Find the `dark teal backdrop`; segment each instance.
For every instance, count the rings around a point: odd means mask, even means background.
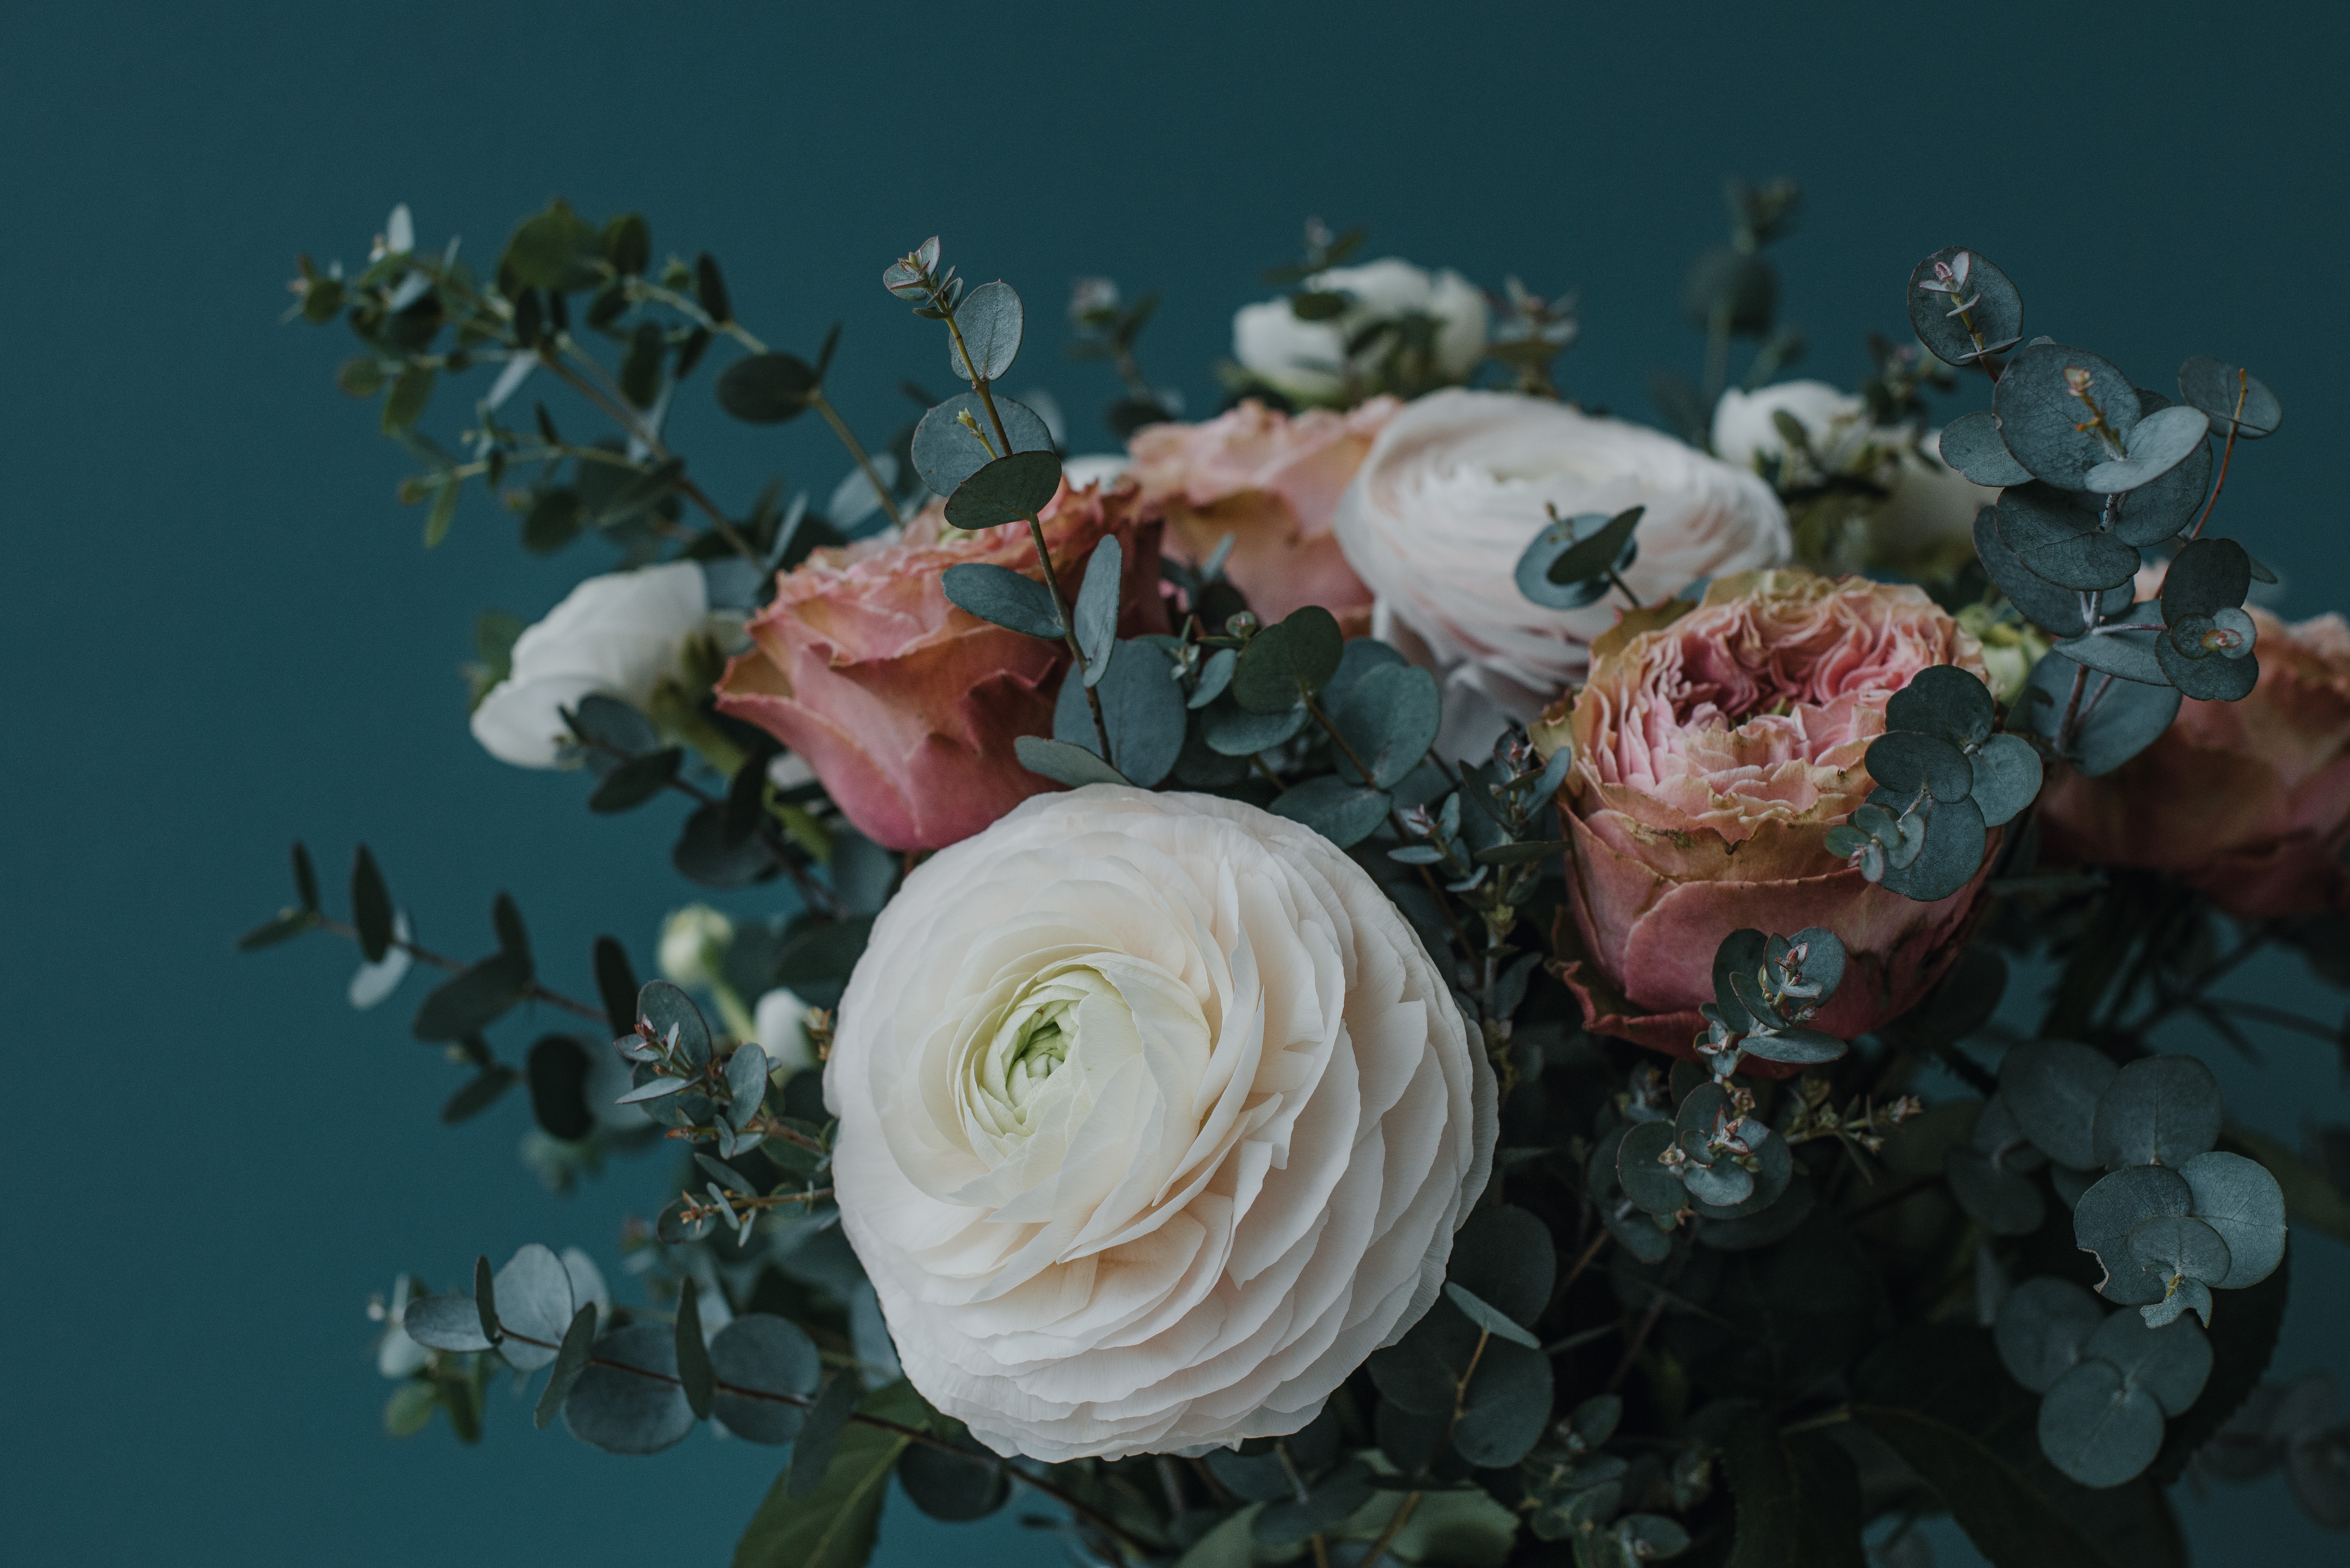
[[[1055,306],[1079,272],[1168,290],[1146,362],[1207,408],[1230,317],[1312,213],[1373,227],[1372,251],[1584,293],[1587,330],[1562,376],[1575,394],[1645,415],[1645,372],[1698,352],[1674,306],[1683,264],[1720,233],[1721,176],[1800,178],[1807,217],[1783,253],[1788,316],[1811,330],[1811,372],[1854,379],[1865,330],[1900,328],[1900,281],[1918,254],[1961,240],[1991,254],[2023,285],[2034,329],[2093,344],[2158,384],[2190,352],[2244,359],[2283,396],[2288,428],[2237,466],[2228,522],[2286,575],[2289,614],[2350,602],[2340,535],[2338,344],[2350,141],[2344,108],[2345,14],[2335,5],[1083,5],[480,4],[122,5],[84,3],[0,12],[1,265],[7,722],[0,726],[0,964],[12,1019],[5,1288],[0,1288],[1,1560],[31,1564],[719,1563],[775,1468],[774,1451],[700,1437],[645,1461],[598,1455],[497,1397],[483,1446],[384,1437],[362,1303],[403,1267],[442,1281],[528,1240],[587,1245],[617,1275],[617,1220],[657,1203],[652,1166],[627,1162],[567,1199],[541,1193],[515,1164],[520,1100],[453,1130],[432,1118],[457,1074],[385,1013],[345,1009],[348,952],[324,940],[239,960],[229,940],[286,897],[285,842],[307,837],[335,880],[364,835],[430,939],[484,945],[492,893],[515,890],[557,982],[584,989],[588,940],[616,929],[647,962],[654,922],[689,892],[666,867],[663,812],[591,821],[577,781],[501,767],[466,738],[457,670],[479,607],[539,614],[597,558],[525,559],[508,521],[473,503],[432,556],[392,493],[402,462],[328,380],[342,337],[276,322],[296,251],[358,263],[395,201],[487,259],[515,216],[559,192],[591,213],[641,208],[661,249],[717,252],[756,331],[804,351],[845,318],[837,396],[869,434],[901,419],[900,376],[945,381],[937,342],[877,286],[886,259],[935,231],[972,276],[1014,279],[1045,323],[1014,380],[1056,388],[1086,447],[1107,377],[1059,360]],[[703,377],[674,423],[708,484],[739,502],[770,467],[824,492],[846,469],[816,424],[754,433],[714,417]],[[2331,1554],[2272,1483],[2180,1504],[2205,1563],[2320,1560]],[[2336,1064],[2321,1045],[2275,1036],[2264,1075],[2219,1062],[2241,1115],[2292,1137],[2303,1115],[2344,1118]],[[2282,1371],[2319,1363],[2350,1272],[2332,1241],[2303,1238]],[[880,1561],[915,1563],[947,1533],[893,1507]],[[1035,1550],[1008,1518],[954,1542],[974,1563]],[[2282,964],[2251,981],[2278,993],[2303,983]]]

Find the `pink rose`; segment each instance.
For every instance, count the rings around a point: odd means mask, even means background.
[[[1366,629],[1372,595],[1347,564],[1330,528],[1336,504],[1383,426],[1403,405],[1382,396],[1344,413],[1321,409],[1288,416],[1251,400],[1204,423],[1149,425],[1132,437],[1130,475],[1139,483],[1146,509],[1165,516],[1167,554],[1194,566],[1209,558],[1226,534],[1234,538],[1224,573],[1268,625],[1306,604],[1319,605],[1347,621],[1351,611]]]
[[[1715,580],[1701,605],[1677,616],[1671,607],[1637,614],[1593,643],[1588,683],[1542,718],[1534,733],[1544,750],[1570,737],[1575,756],[1560,800],[1568,825],[1570,901],[1557,931],[1565,978],[1585,1002],[1592,1029],[1685,1056],[1702,1024],[1697,1007],[1714,999],[1711,962],[1722,938],[1746,927],[1785,935],[1814,925],[1834,930],[1846,944],[1851,967],[1816,1026],[1849,1038],[1896,1017],[1924,996],[1960,950],[1984,874],[1948,898],[1922,904],[1870,883],[1825,848],[1825,839],[1875,788],[1863,759],[1883,730],[1886,703],[1920,668],[1947,663],[1983,675],[1979,645],[1918,588],[1777,569]]]
[[[950,538],[936,507],[910,522],[903,536],[821,551],[779,580],[775,600],[748,624],[754,647],[732,660],[717,689],[720,711],[761,726],[806,760],[852,824],[871,840],[896,850],[939,848],[976,833],[1026,797],[1055,786],[1020,765],[1014,750],[1016,736],[1050,734],[1055,696],[1070,658],[1065,647],[996,627],[951,605],[940,582],[946,567],[963,563],[994,564],[1040,576],[1027,527],[1017,523]],[[1139,521],[1131,493],[1107,497],[1094,486],[1061,493],[1043,515],[1064,597],[1074,599],[1095,545],[1115,534],[1125,550],[1121,630],[1129,635],[1167,629],[1158,587],[1159,524]]]
[[[2236,703],[2185,699],[2177,720],[2155,743],[2113,773],[2095,779],[2070,773],[2051,785],[2041,805],[2044,852],[2050,857],[2171,871],[2231,914],[2253,919],[2350,909],[2350,877],[2340,858],[2350,834],[2350,628],[2338,614],[2290,625],[2254,607],[2260,676],[2254,690]]]

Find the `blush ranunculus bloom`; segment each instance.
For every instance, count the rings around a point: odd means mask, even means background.
[[[1513,574],[1521,555],[1550,521],[1546,506],[1564,516],[1646,507],[1635,535],[1639,551],[1625,579],[1645,603],[1679,591],[1694,580],[1786,562],[1791,548],[1786,514],[1762,479],[1650,429],[1586,414],[1554,400],[1506,393],[1450,389],[1417,400],[1386,424],[1338,507],[1333,526],[1349,562],[1377,596],[1373,630],[1439,676],[1444,689],[1445,725],[1438,747],[1448,755],[1482,759],[1508,722],[1529,722],[1586,668],[1588,642],[1613,626],[1617,609],[1612,599],[1571,611],[1537,606],[1519,592]]]
[[[1403,405],[1382,396],[1344,413],[1321,409],[1290,416],[1248,400],[1208,422],[1147,426],[1132,437],[1130,474],[1140,485],[1144,505],[1165,518],[1163,546],[1168,555],[1195,565],[1209,559],[1227,534],[1234,540],[1223,572],[1268,625],[1304,605],[1317,605],[1366,631],[1373,595],[1349,566],[1330,525],[1336,505],[1379,431]]]
[[[2095,779],[2069,772],[2052,784],[2041,805],[2044,856],[2174,872],[2230,914],[2258,919],[2350,909],[2350,874],[2341,859],[2350,835],[2350,625],[2333,613],[2292,625],[2254,606],[2260,678],[2252,691],[2236,703],[2186,699],[2172,726],[2148,748],[2111,774]],[[2159,591],[2159,580],[2141,578],[2141,598]]]
[[[720,711],[761,726],[805,759],[848,820],[866,836],[893,850],[936,849],[976,833],[1024,798],[1055,786],[1019,764],[1014,747],[1018,735],[1050,735],[1055,700],[1070,659],[1066,647],[992,625],[950,604],[940,579],[950,566],[989,563],[1040,576],[1027,525],[1016,523],[951,537],[937,507],[910,521],[903,535],[823,551],[780,578],[776,598],[747,626],[754,646],[731,662],[716,691]],[[1158,583],[1159,524],[1138,518],[1130,491],[1106,496],[1091,486],[1061,492],[1042,516],[1065,599],[1073,601],[1099,540],[1117,535],[1124,550],[1120,631],[1128,636],[1167,629]]]
[[[1850,955],[1846,976],[1816,1026],[1849,1037],[1890,1020],[1922,998],[1959,953],[1987,870],[1950,898],[1922,904],[1870,883],[1825,848],[1825,839],[1873,790],[1864,754],[1883,730],[1886,703],[1920,668],[1943,663],[1984,674],[1977,643],[1918,588],[1781,569],[1716,580],[1700,607],[1648,630],[1636,618],[1596,643],[1589,681],[1534,727],[1539,750],[1571,741],[1575,757],[1559,801],[1569,830],[1570,903],[1558,930],[1567,980],[1586,1002],[1593,1029],[1686,1056],[1703,1024],[1697,1008],[1714,998],[1711,962],[1722,938],[1742,928],[1786,934],[1815,925],[1836,932]]]
[[[833,1176],[845,1229],[876,1288],[907,1375],[924,1397],[999,1452],[1054,1460],[1206,1448],[1301,1429],[1369,1352],[1398,1340],[1436,1300],[1454,1232],[1486,1184],[1496,1134],[1493,1075],[1418,935],[1365,871],[1315,832],[1241,802],[1098,785],[1035,799],[919,867],[879,916],[843,999],[824,1084],[839,1125]]]

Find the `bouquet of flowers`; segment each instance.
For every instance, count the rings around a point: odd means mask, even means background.
[[[2246,369],[2199,356],[2163,384],[2027,329],[2018,286],[1978,252],[1938,250],[1906,280],[1908,327],[1857,392],[1775,378],[1800,355],[1765,254],[1796,206],[1784,183],[1731,190],[1732,233],[1687,279],[1703,371],[1654,383],[1670,434],[1579,404],[1559,388],[1576,306],[1381,259],[1315,223],[1281,296],[1237,313],[1225,410],[1193,424],[1138,359],[1154,302],[1087,279],[1069,305],[1076,351],[1116,373],[1115,453],[1078,457],[1051,399],[1008,395],[1032,323],[1011,285],[966,282],[933,238],[877,271],[908,310],[914,418],[868,447],[830,401],[838,328],[807,358],[760,338],[710,256],[659,261],[641,216],[594,225],[560,202],[520,223],[490,270],[419,244],[403,207],[355,276],[302,261],[296,313],[357,335],[338,380],[414,458],[429,547],[477,493],[515,515],[525,550],[618,553],[536,623],[483,616],[471,729],[503,761],[585,774],[590,814],[681,807],[675,870],[737,898],[671,915],[648,981],[618,939],[557,967],[501,894],[487,953],[436,952],[362,846],[342,917],[297,845],[295,900],[244,945],[325,931],[358,944],[353,1004],[380,1005],[420,966],[445,971],[412,1021],[468,1072],[441,1115],[462,1121],[526,1088],[525,1163],[558,1188],[625,1156],[677,1195],[621,1242],[641,1301],[618,1303],[588,1254],[533,1245],[379,1303],[390,1428],[478,1433],[491,1385],[540,1375],[535,1419],[622,1454],[664,1449],[705,1423],[789,1453],[734,1556],[743,1568],[861,1563],[892,1474],[928,1514],[977,1520],[1024,1493],[1087,1562],[1128,1564],[1858,1563],[1946,1512],[2000,1565],[2183,1563],[2167,1488],[2283,1469],[2313,1518],[2350,1528],[2350,1440],[2324,1376],[2262,1384],[2286,1300],[2289,1226],[2350,1238],[2343,1129],[2302,1150],[2227,1118],[2213,1075],[2178,1039],[2281,1015],[2212,989],[2251,953],[2285,945],[2329,985],[2350,983],[2350,630],[2337,616],[2289,626],[2252,602],[2273,577],[2214,517],[2239,449],[2279,431],[2279,400]],[[668,442],[667,414],[702,388],[751,425],[820,417],[847,454],[837,489],[722,502]],[[437,390],[481,370],[452,445],[424,433]],[[2012,967],[2046,996],[2001,1006]]]

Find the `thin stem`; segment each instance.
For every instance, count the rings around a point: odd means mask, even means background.
[[[604,1010],[557,993],[533,981],[523,991],[525,998],[544,1002],[577,1015],[603,1023],[608,1022]],[[461,972],[472,967],[459,961],[423,948],[412,942],[395,939],[390,945],[407,953],[413,961],[448,971]],[[317,913],[313,918],[317,928],[358,943],[360,935],[355,927]]]
[[[1779,1435],[1783,1438],[1847,1422],[1852,1418],[1849,1407],[1840,1406],[1829,1411],[1781,1428]]]
[[[2206,998],[2199,1004],[2219,1012],[2237,1014],[2251,1021],[2294,1032],[2332,1044],[2341,1044],[2345,1037],[2345,1030],[2264,1003],[2231,998]]]
[[[1304,700],[1310,716],[1322,727],[1333,742],[1357,772],[1360,783],[1367,785],[1372,783],[1373,774],[1327,714],[1311,695],[1305,695]]]
[[[1032,514],[1026,518],[1034,547],[1043,569],[1044,578],[1055,614],[1064,628],[1064,639],[1073,656],[1072,676],[1085,682],[1083,690],[1104,761],[1114,761],[1097,686],[1085,678],[1090,673],[1087,660],[1077,638],[1073,618],[1064,599],[1057,580],[1057,574],[1039,515]]]
[[[2057,734],[2057,750],[2061,753],[2066,751],[2072,740],[2073,727],[2077,718],[2082,693],[2086,680],[2089,667],[2082,665],[2076,667],[2065,711],[2062,718]]]
[[[1375,1568],[1408,1522],[1423,1494],[1416,1490],[1405,1494],[1395,1513],[1356,1568]]]
[[[2239,432],[2241,417],[2249,390],[2249,382],[2245,372],[2240,370],[2240,391],[2231,420],[2230,431],[2223,447],[2223,457],[2217,481],[2204,508],[2189,535],[2189,543],[2199,538],[2225,483]]]
[[[565,365],[558,356],[541,350],[541,361],[548,369],[593,402],[658,458],[668,462],[672,454],[657,432],[653,431],[616,392],[608,395],[595,386],[586,377]],[[710,519],[713,529],[730,547],[756,566],[764,565],[761,556],[699,485],[681,473],[677,482],[679,491]],[[601,367],[566,335],[558,341],[586,366],[601,375]]]
[[[1610,583],[1622,593],[1633,611],[1642,610],[1645,607],[1611,565],[1606,570],[1606,575]]]
[[[905,524],[889,486],[883,482],[867,452],[819,387],[808,395],[808,402],[826,421],[871,485],[892,527],[901,529]]]
[[[1603,1222],[1594,1238],[1572,1265],[1564,1279],[1554,1291],[1552,1300],[1554,1304],[1562,1301],[1579,1277],[1596,1259],[1613,1234]]]
[[[1061,1503],[1077,1517],[1101,1530],[1139,1553],[1152,1551],[1149,1544],[1057,1486],[1008,1464],[993,1455],[979,1455],[920,1428],[854,1410],[847,1418],[854,1423],[883,1430],[972,1463],[992,1467]],[[806,1397],[713,1381],[712,1390],[739,1397],[809,1408],[816,1401]],[[677,1386],[683,1386],[678,1376],[591,1355],[587,1363]],[[560,1351],[557,1344],[518,1333],[508,1327],[502,1336],[552,1351]]]

